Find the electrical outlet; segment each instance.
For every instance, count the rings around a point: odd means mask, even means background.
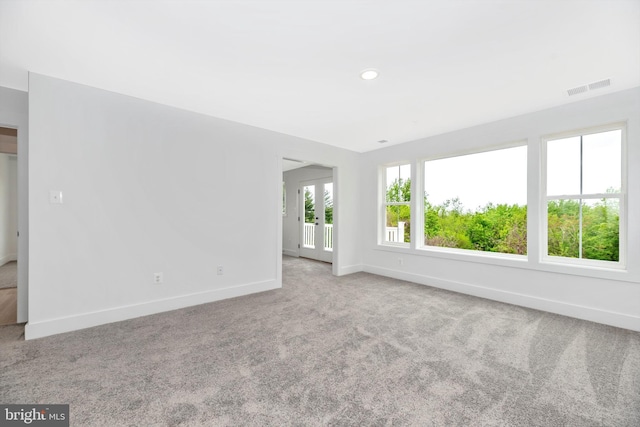
[[[163,273],[161,272],[157,272],[159,273],[154,273],[154,277],[153,281],[155,284],[159,284],[163,283]]]
[[[217,269],[217,275],[223,275],[224,273],[223,266],[218,266]]]

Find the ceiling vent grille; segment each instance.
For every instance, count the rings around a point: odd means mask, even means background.
[[[584,93],[590,90],[594,90],[610,86],[612,80],[608,79],[603,80],[591,83],[590,84],[577,87],[567,90],[568,96],[572,96]]]
[[[592,90],[593,90],[609,86],[611,85],[610,79],[605,79],[607,80],[603,80],[589,84],[589,89]]]
[[[570,89],[567,91],[569,96],[573,96],[578,94],[586,92],[589,90],[587,85],[583,85],[575,88]]]

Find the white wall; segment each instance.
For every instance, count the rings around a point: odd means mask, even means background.
[[[29,222],[30,230],[28,339],[281,286],[283,220],[281,215],[282,157],[334,166],[336,250],[333,264],[337,275],[363,270],[629,328],[640,330],[640,187],[634,184],[640,181],[640,88],[362,154],[210,117],[31,73],[29,99]],[[526,262],[508,261],[496,262],[472,256],[445,256],[416,250],[378,247],[376,239],[378,203],[378,166],[385,163],[420,158],[524,139],[529,140],[529,211],[535,228],[537,207],[539,139],[541,135],[613,122],[628,120],[629,146],[629,267],[625,273],[549,267],[532,257]],[[0,109],[0,124],[24,125],[27,119]],[[49,190],[63,191],[63,205],[49,204]],[[152,274],[164,272],[164,285],[153,285]],[[224,265],[225,276],[215,275],[217,265]],[[535,254],[535,243],[528,251]]]
[[[299,213],[300,205],[300,199],[297,193],[301,182],[317,179],[327,178],[331,178],[333,174],[332,169],[320,166],[309,166],[292,170],[283,173],[287,195],[286,201],[287,205],[287,215],[283,217],[283,254],[291,256],[299,256],[299,250],[298,246],[300,234],[300,222],[296,219],[303,214]]]
[[[11,155],[0,153],[0,266],[8,262],[17,260],[17,231],[18,227],[17,216],[17,159],[15,155]]]
[[[18,228],[20,235],[18,239],[18,259],[19,257],[17,283],[17,320],[19,324],[28,321],[28,240],[29,236],[28,217],[28,124],[28,96],[26,92],[0,87],[0,126],[17,128],[18,156],[17,162],[18,174]]]
[[[374,151],[363,155],[361,184],[363,209],[367,214],[363,216],[363,262],[365,271],[540,309],[640,331],[640,184],[640,87],[555,108]],[[384,247],[377,244],[377,217],[379,210],[378,174],[380,165],[401,161],[411,162],[415,169],[419,160],[431,156],[452,154],[521,140],[528,141],[528,174],[529,260],[495,260],[483,256],[442,254],[432,251]],[[628,121],[628,204],[629,208],[628,229],[628,271],[620,272],[575,268],[544,264],[537,258],[541,248],[535,236],[539,235],[540,138],[545,135],[611,123]]]
[[[29,186],[30,262],[29,321],[25,332],[28,339],[273,288],[281,287],[282,227],[281,204],[282,157],[295,158],[334,165],[343,172],[344,182],[357,181],[358,158],[355,153],[281,134],[165,106],[40,75],[30,73],[29,108],[30,143]],[[339,266],[360,265],[359,243],[348,234],[336,256]],[[336,216],[342,220],[356,223],[359,206],[345,197]],[[63,191],[63,204],[50,204],[49,191]],[[154,272],[164,273],[164,284],[158,285],[152,282]],[[216,276],[216,266],[224,266],[224,276]],[[344,195],[349,193],[350,185],[345,185]]]

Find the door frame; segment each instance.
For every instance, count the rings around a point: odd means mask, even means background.
[[[325,235],[325,220],[326,216],[325,211],[324,195],[325,185],[330,183],[333,184],[333,177],[326,177],[303,181],[299,183],[298,193],[300,196],[298,201],[300,214],[298,218],[299,226],[299,256],[329,263],[333,263],[333,243],[331,250],[326,250],[324,241]],[[314,244],[314,248],[305,247],[305,230],[306,226],[305,217],[305,194],[304,189],[309,186],[314,186],[315,193],[314,196],[314,213],[315,219]],[[321,214],[317,215],[320,207]],[[336,197],[332,196],[332,199]]]
[[[298,207],[297,181],[295,185],[287,181],[287,201],[296,201],[294,205],[288,203],[287,213],[283,216],[281,202],[283,198],[283,177],[285,160],[303,163],[307,165],[321,166],[331,170],[331,175],[333,179],[334,204],[333,219],[333,262],[331,267],[332,275],[339,276],[342,267],[341,254],[341,203],[342,167],[320,161],[316,158],[301,156],[299,151],[289,152],[285,150],[277,154],[276,162],[278,166],[274,173],[273,190],[277,197],[278,203],[274,204],[274,210],[277,214],[276,228],[277,232],[275,261],[276,281],[280,287],[283,282],[283,254],[298,257],[299,251],[295,243],[295,248],[287,243],[288,249],[285,249],[284,239],[285,235],[284,230],[285,224],[292,220],[293,214],[289,207],[293,206]],[[297,222],[297,211],[295,211],[296,221],[294,238],[297,238],[298,229]]]
[[[2,99],[0,111],[0,126],[17,129],[18,192],[18,265],[17,288],[17,323],[28,323],[29,243],[29,223],[28,218],[29,204],[28,169],[29,114],[28,105],[28,93],[6,88],[0,88]]]
[[[18,324],[28,322],[28,308],[26,278],[28,269],[27,262],[26,234],[27,227],[25,218],[28,205],[26,194],[25,166],[26,162],[26,151],[24,146],[26,142],[26,127],[9,124],[0,121],[0,127],[10,129],[16,130],[16,136],[17,152],[13,153],[2,151],[0,153],[16,156],[17,168],[16,186],[17,198],[17,246],[16,250],[17,272],[17,292],[16,296],[17,314],[15,321]]]

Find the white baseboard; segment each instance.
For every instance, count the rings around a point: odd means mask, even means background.
[[[180,296],[120,307],[38,322],[28,322],[25,326],[25,339],[28,340],[47,336],[135,318],[226,299],[270,290],[280,288],[275,280],[266,281],[253,283]]]
[[[583,306],[522,294],[500,290],[423,275],[415,274],[368,265],[363,265],[363,271],[374,274],[448,290],[479,297],[553,313],[636,331],[640,331],[640,317]]]
[[[283,249],[283,255],[285,255],[295,257],[299,257],[299,255],[297,251],[295,250],[287,249]]]
[[[340,268],[337,275],[340,276],[351,274],[364,271],[363,270],[363,265],[360,264],[356,265],[351,265],[343,267]]]
[[[17,254],[8,254],[1,257],[0,258],[0,266],[1,266],[9,262],[16,261],[17,261]]]

